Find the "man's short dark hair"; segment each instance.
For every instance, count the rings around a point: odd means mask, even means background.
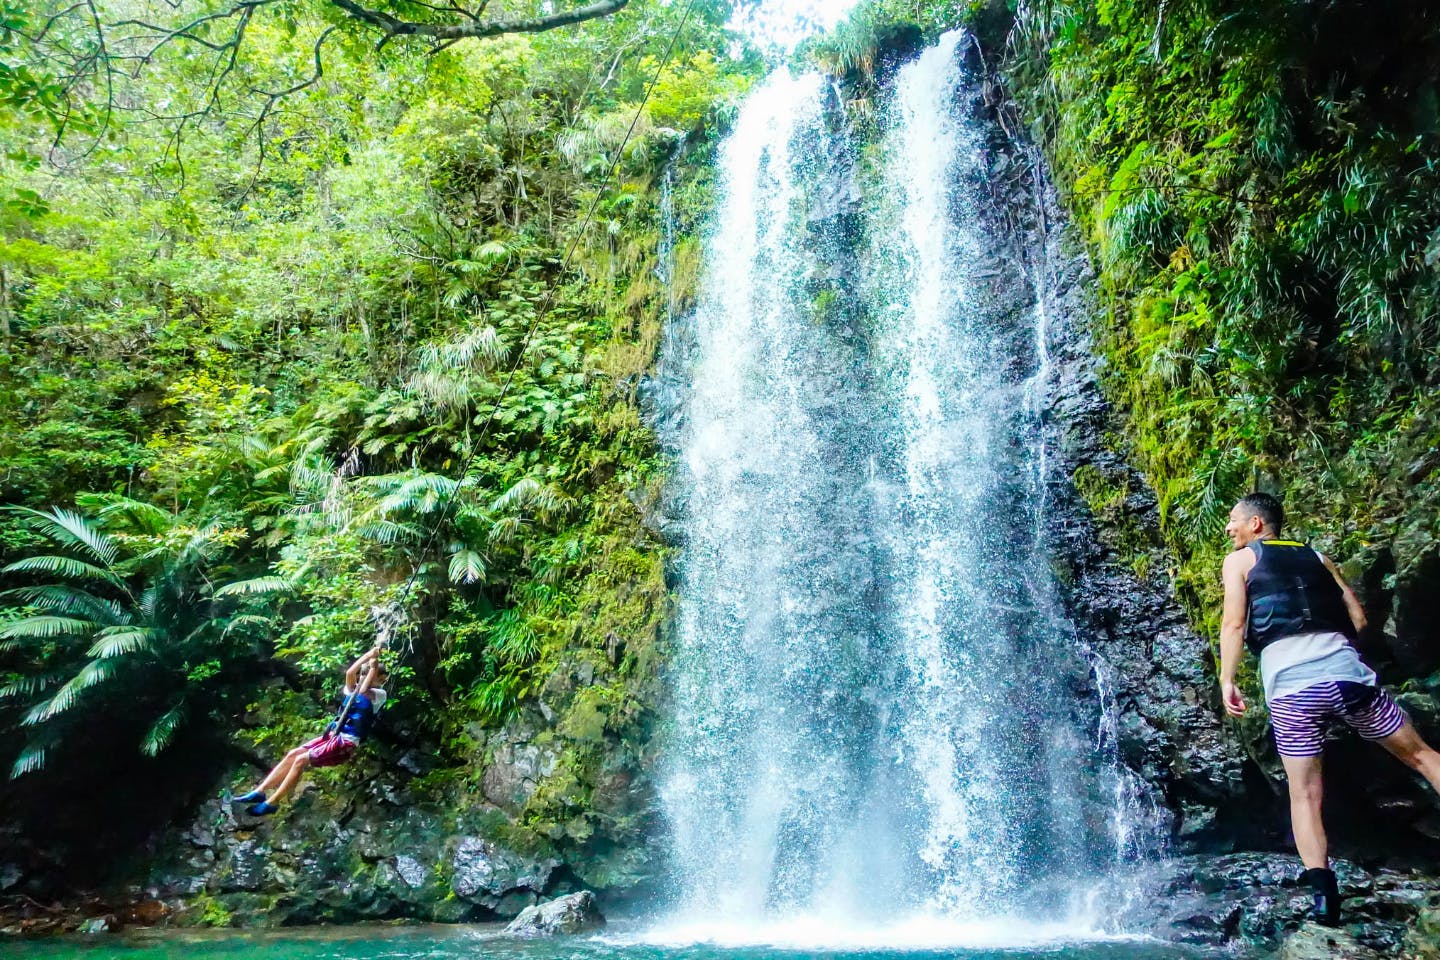
[[[1275,533],[1279,533],[1282,529],[1284,521],[1284,509],[1280,500],[1273,495],[1261,492],[1252,492],[1243,497],[1238,501],[1238,505],[1246,509],[1252,514],[1260,517],[1263,523]]]

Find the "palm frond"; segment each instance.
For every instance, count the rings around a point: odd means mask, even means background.
[[[175,525],[177,518],[169,512],[155,505],[116,494],[106,494],[77,497],[77,503],[88,508],[98,508],[98,516],[104,520],[121,519],[137,532],[152,535],[162,535]]]
[[[491,507],[493,512],[506,512],[517,509],[522,509],[543,489],[543,485],[533,478],[525,477],[518,481],[493,501]]]
[[[98,580],[123,588],[125,582],[111,571],[75,558],[59,555],[30,556],[0,568],[0,573],[43,573],[74,580]]]
[[[462,549],[451,556],[449,566],[449,578],[452,582],[463,583],[475,583],[484,579],[486,575],[486,566],[483,558],[478,552],[468,549]]]
[[[421,538],[421,532],[415,525],[388,520],[376,520],[359,526],[355,530],[356,535],[364,539],[387,545],[402,542],[418,542]]]
[[[161,600],[161,589],[158,583],[152,582],[142,594],[137,605],[141,615],[142,619],[153,622]]]
[[[128,614],[123,606],[112,600],[95,596],[79,588],[61,585],[44,585],[18,588],[0,592],[0,597],[17,599],[25,605],[66,614],[76,614],[100,623],[117,624],[128,622]]]
[[[227,623],[222,631],[222,637],[227,637],[237,628],[253,626],[263,626],[267,631],[273,629],[274,621],[268,617],[252,614],[242,614],[233,618]]]
[[[92,658],[105,659],[140,651],[153,649],[153,642],[163,636],[163,631],[153,628],[133,626],[107,627],[99,633],[95,642],[86,654]]]
[[[64,678],[64,674],[55,671],[33,674],[20,677],[0,687],[0,699],[7,699],[13,697],[28,698],[61,682]]]
[[[77,513],[56,507],[47,512],[24,507],[8,507],[11,511],[21,514],[32,528],[55,541],[82,549],[104,566],[111,566],[118,555],[118,547],[114,540],[100,530],[87,518]]]
[[[499,519],[492,524],[488,536],[490,542],[497,544],[504,544],[513,541],[524,527],[524,520],[518,516],[511,516]]]
[[[215,590],[215,597],[267,595],[292,592],[296,587],[290,580],[276,575],[228,583]]]
[[[411,509],[421,513],[432,513],[443,501],[454,493],[458,486],[458,481],[436,474],[422,473],[406,477],[395,490],[380,501],[379,508],[382,513],[388,514]]]
[[[87,664],[72,678],[61,687],[51,699],[28,712],[22,721],[26,726],[42,723],[68,710],[74,706],[82,692],[104,681],[113,675],[115,668],[113,660],[93,660]]]
[[[189,714],[184,702],[173,707],[155,721],[142,739],[141,750],[145,755],[154,757],[164,750],[171,742],[176,732],[183,725]]]
[[[33,638],[45,639],[58,637],[87,635],[94,632],[100,625],[92,621],[75,618],[50,615],[39,615],[22,618],[0,627],[0,639]]]
[[[533,509],[542,515],[560,514],[569,511],[575,502],[550,485],[543,484],[532,478],[527,477],[520,480],[491,503],[491,510],[497,513]]]
[[[221,520],[217,519],[210,522],[195,531],[175,557],[176,564],[185,567],[211,558],[221,545],[218,540],[218,536],[225,526]]]
[[[12,766],[10,774],[11,779],[17,779],[24,775],[44,768],[47,756],[48,746],[43,744],[28,743],[19,755]]]

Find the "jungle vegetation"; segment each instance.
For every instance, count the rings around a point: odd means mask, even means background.
[[[1369,604],[1374,629],[1367,652],[1392,680],[1423,676],[1438,667],[1435,589],[1440,583],[1440,407],[1436,401],[1440,312],[1440,10],[1412,0],[1083,2],[1021,4],[1008,31],[1007,77],[1032,134],[1044,146],[1064,198],[1090,249],[1099,281],[1097,344],[1107,362],[1106,385],[1123,418],[1113,444],[1143,470],[1158,497],[1162,529],[1177,562],[1169,573],[1198,625],[1213,639],[1218,633],[1219,563],[1230,547],[1222,532],[1225,514],[1238,496],[1255,487],[1283,494],[1297,532],[1343,562]],[[1088,477],[1089,496],[1098,507],[1128,494],[1116,477]]]
[[[566,790],[538,798],[524,819],[538,836],[560,820],[583,839],[585,775],[613,742],[646,721],[635,687],[653,672],[655,630],[666,609],[661,544],[643,520],[659,464],[637,402],[666,310],[682,308],[694,271],[693,223],[704,210],[710,133],[757,69],[753,55],[733,55],[728,2],[434,5],[419,3],[92,2],[0,5],[0,221],[0,580],[0,805],[13,840],[62,856],[87,812],[64,797],[108,793],[116,846],[154,826],[227,763],[262,762],[269,747],[323,718],[337,671],[376,637],[375,610],[403,610],[391,724],[463,776],[484,765],[473,732],[498,725],[551,679],[586,670]],[[676,211],[664,264],[662,198]]]

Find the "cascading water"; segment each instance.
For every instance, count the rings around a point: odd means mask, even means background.
[[[883,942],[913,941],[921,928],[1016,930],[1017,923],[1092,926],[1087,897],[1137,852],[1132,790],[1114,755],[1099,678],[1056,604],[1042,530],[1044,456],[1038,403],[1045,375],[1043,294],[1021,309],[992,293],[999,264],[982,215],[986,170],[978,125],[959,108],[966,85],[954,33],[898,73],[887,112],[878,183],[868,184],[865,222],[815,208],[847,190],[855,172],[838,100],[818,77],[776,73],[751,94],[720,154],[721,194],[709,239],[705,286],[695,312],[672,321],[661,369],[681,394],[658,418],[678,465],[672,492],[681,524],[673,727],[667,742],[662,791],[680,897],[675,924],[704,922],[699,935],[775,938],[782,928],[833,939],[883,930]]]

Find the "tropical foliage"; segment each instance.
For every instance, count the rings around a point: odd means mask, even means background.
[[[139,749],[151,757],[165,749],[186,721],[223,722],[260,672],[275,625],[270,597],[285,590],[288,583],[278,578],[235,580],[232,560],[246,533],[215,518],[200,529],[153,505],[117,496],[81,498],[96,511],[90,516],[59,508],[46,511],[16,508],[20,521],[45,540],[53,552],[39,553],[6,565],[0,574],[37,580],[33,585],[6,590],[5,598],[23,604],[28,613],[0,626],[0,647],[22,665],[16,676],[0,689],[0,698],[19,700],[29,737],[13,764],[12,777],[44,768],[48,753],[118,715],[145,720]]]
[[[661,546],[642,519],[659,464],[637,404],[666,310],[685,305],[712,133],[757,66],[733,55],[727,2],[697,0],[681,4],[611,4],[619,12],[558,29],[442,44],[374,43],[385,31],[329,4],[256,4],[253,15],[219,4],[194,9],[215,22],[172,37],[140,64],[123,43],[100,49],[91,25],[24,6],[0,7],[0,170],[4,179],[0,276],[0,501],[21,508],[1,515],[0,759],[20,778],[0,792],[20,826],[42,820],[58,795],[99,788],[98,777],[157,776],[191,734],[256,761],[317,715],[340,668],[375,639],[375,610],[402,610],[391,711],[455,778],[484,765],[476,731],[501,725],[543,694],[556,727],[575,730],[562,763],[570,783],[585,784],[613,741],[646,721],[639,690],[655,675],[653,648],[665,601]],[[547,842],[591,835],[579,788],[541,792],[520,825]],[[117,711],[136,724],[102,765],[85,758],[86,726]],[[551,681],[583,670],[585,724],[565,726],[577,690]],[[133,3],[98,4],[102,26],[147,18]],[[546,4],[496,1],[481,19],[543,13]],[[437,7],[385,5],[389,15],[438,21]],[[268,706],[299,696],[313,717],[278,717]],[[84,82],[61,65],[76,54],[91,68]],[[228,47],[238,17],[245,21],[243,43]],[[657,271],[678,279],[664,292]]]
[[[1213,626],[1224,513],[1240,494],[1256,486],[1284,492],[1297,522],[1366,581],[1377,604],[1397,585],[1425,591],[1440,503],[1434,496],[1440,411],[1434,400],[1440,335],[1440,110],[1440,21],[1432,4],[1408,0],[1292,2],[1087,2],[1021,3],[1009,34],[1009,75],[1032,130],[1048,151],[1068,204],[1092,247],[1103,291],[1098,341],[1110,363],[1107,388],[1126,414],[1122,448],[1145,470],[1158,494],[1164,527],[1181,560],[1177,582],[1200,622]]]

